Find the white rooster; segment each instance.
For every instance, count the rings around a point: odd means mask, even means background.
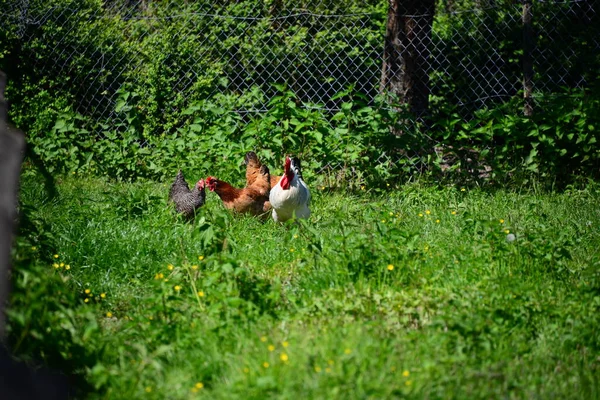
[[[299,159],[286,157],[284,168],[284,174],[276,185],[271,188],[269,199],[272,210],[273,219],[277,222],[284,222],[294,217],[299,218],[308,218],[310,214],[309,204],[311,196],[308,188],[302,178],[301,168]]]

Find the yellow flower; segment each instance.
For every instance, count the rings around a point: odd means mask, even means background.
[[[262,336],[260,339],[261,342],[265,342],[267,341],[267,337],[266,336]]]
[[[347,348],[344,350],[345,355],[346,354],[351,354],[351,349]]]
[[[89,289],[85,289],[85,291],[83,291],[87,294],[90,294],[91,290]]]
[[[54,254],[54,256],[53,256],[55,259],[60,257],[59,256],[58,254]]]
[[[407,377],[411,374],[410,373],[408,370],[404,370],[402,373],[402,376]]]
[[[504,222],[504,219],[500,219],[499,222],[501,224],[505,223]]]
[[[412,382],[411,380],[407,380],[405,383],[406,386],[409,386],[413,383]]]
[[[89,298],[85,298],[84,302],[87,303],[89,302]]]
[[[430,216],[431,212],[430,210],[426,210],[425,212],[428,216],[429,214]]]
[[[436,221],[436,223],[440,223],[440,219],[436,219],[435,223]]]
[[[193,265],[190,267],[194,270],[197,270],[198,269],[198,265]]]
[[[198,389],[194,387],[192,388],[191,389],[192,394],[193,393],[197,393],[198,391]]]
[[[463,192],[467,190],[464,188],[459,189]]]
[[[100,296],[102,298],[106,298],[106,293],[101,293]]]
[[[327,367],[325,370],[326,373],[330,373],[331,372],[331,368]]]
[[[205,258],[203,257],[205,256],[201,255],[199,257],[198,255],[198,260],[201,261]]]
[[[265,362],[261,365],[265,368],[268,368],[270,364],[267,362]]]
[[[389,216],[394,216],[394,213],[393,212],[389,212]]]
[[[287,341],[283,341],[285,342],[282,342],[282,346],[285,348],[286,348],[290,345],[289,344]]]
[[[321,372],[321,367],[317,366],[316,365],[314,369],[317,373]]]
[[[456,211],[452,211],[451,213],[452,215],[456,215],[458,213]]]
[[[36,251],[37,249],[37,247],[36,246],[32,246],[31,249],[32,251]]]
[[[418,214],[419,217],[423,217],[423,214],[421,213]]]
[[[148,393],[150,393],[152,390],[153,389],[149,386],[145,388],[145,391]]]
[[[268,346],[268,350],[272,352],[273,351],[275,350],[275,346],[271,344],[271,345]]]
[[[59,268],[59,264],[55,263],[53,265],[54,268]]]
[[[295,239],[297,239],[299,236],[296,234],[294,234],[293,237]]]
[[[389,185],[391,184],[387,183],[387,187],[391,186]]]
[[[511,233],[510,232],[510,230],[506,229],[504,232],[507,234]]]
[[[290,248],[290,252],[294,252],[295,251],[294,248]]]
[[[181,286],[179,285],[175,285],[174,288],[174,290],[179,291],[181,290]]]
[[[173,271],[174,267],[172,264],[168,264],[167,269],[171,271],[172,269]]]
[[[281,361],[285,361],[284,362],[288,361],[288,355],[285,353],[281,353],[280,357]]]
[[[363,186],[365,185],[361,186],[361,190],[365,191],[363,190],[365,190],[365,186]]]
[[[394,265],[390,264],[387,266],[387,268],[390,272],[391,271],[394,269]]]
[[[63,263],[58,264],[61,266],[59,267],[64,267],[65,264]]]
[[[206,294],[202,291],[198,291],[198,296],[200,297],[204,297],[205,295]]]
[[[243,372],[247,374],[248,372],[249,374],[249,368],[245,367],[243,370]]]
[[[198,382],[195,384],[195,388],[200,389],[202,389],[204,386],[202,382]]]
[[[384,219],[382,219],[381,222],[384,223],[387,221]]]
[[[334,365],[334,361],[332,360],[328,360],[328,364],[331,366],[332,365]]]
[[[111,318],[113,314],[111,312],[107,312],[106,315],[107,318]]]
[[[67,264],[65,267],[66,270],[70,270],[71,266],[70,268],[70,265]]]

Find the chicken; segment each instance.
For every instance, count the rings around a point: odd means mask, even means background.
[[[286,157],[284,168],[284,174],[276,185],[271,189],[269,197],[270,206],[272,207],[272,213],[273,219],[277,222],[284,222],[295,216],[297,218],[308,218],[310,215],[309,203],[311,198],[310,192],[302,177],[301,167],[299,159]]]
[[[256,179],[259,174],[260,169],[262,165],[257,156],[255,152],[251,151],[246,153],[244,162],[246,166],[246,187],[250,186]],[[281,176],[270,175],[270,188],[274,187],[279,181],[281,178]]]
[[[175,204],[176,211],[182,214],[188,220],[193,218],[197,209],[204,205],[205,201],[205,183],[202,179],[197,182],[194,188],[190,190],[187,182],[181,170],[179,170],[174,182],[171,186],[169,193],[169,200]]]
[[[256,174],[249,185],[242,189],[236,188],[228,183],[211,176],[206,178],[206,183],[210,191],[214,191],[221,199],[225,207],[240,213],[249,213],[253,215],[261,215],[270,209],[269,203],[270,181],[270,174],[267,166],[261,165]]]

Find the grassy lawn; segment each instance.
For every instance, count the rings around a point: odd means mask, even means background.
[[[207,193],[207,202],[194,223],[185,223],[175,216],[166,200],[169,184],[149,183],[128,184],[75,176],[59,178],[57,197],[48,197],[41,176],[26,170],[22,177],[22,233],[16,245],[13,304],[10,314],[11,341],[15,353],[76,373],[80,398],[142,399],[335,399],[398,398],[459,399],[491,398],[591,399],[600,397],[600,185],[558,193],[541,193],[534,190],[492,191],[413,184],[402,185],[382,195],[363,191],[351,194],[313,187],[312,217],[307,223],[283,225],[226,212],[215,193]]]

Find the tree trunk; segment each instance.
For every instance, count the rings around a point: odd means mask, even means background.
[[[428,108],[428,100],[430,91],[428,71],[430,66],[429,62],[433,19],[435,11],[435,0],[389,0],[389,5],[385,39],[383,61],[380,90],[389,92],[397,96],[400,102],[408,105],[409,109],[418,116],[424,115]]]
[[[533,88],[533,65],[532,54],[533,42],[532,19],[532,5],[531,0],[525,0],[523,3],[523,12],[522,16],[523,30],[523,78],[524,100],[524,115],[529,117],[533,115],[533,100],[532,96]]]

